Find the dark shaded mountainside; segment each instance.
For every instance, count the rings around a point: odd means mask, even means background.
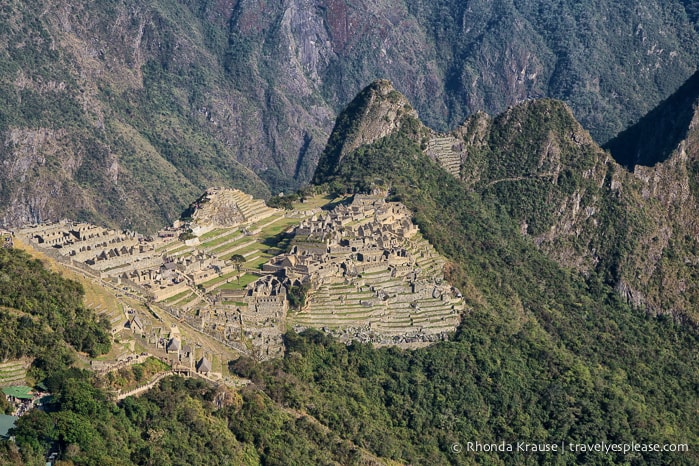
[[[699,318],[697,276],[699,225],[697,221],[698,202],[694,121],[695,114],[685,136],[668,160],[651,167],[637,167],[633,174],[618,164],[593,141],[563,102],[545,99],[522,103],[493,118],[481,113],[472,117],[451,133],[438,134],[420,123],[406,98],[394,90],[388,81],[378,81],[365,89],[340,117],[316,171],[315,183],[327,182],[334,190],[367,190],[374,184],[389,183],[397,197],[416,210],[419,224],[427,230],[445,233],[431,241],[447,255],[459,254],[459,243],[467,250],[474,239],[462,236],[455,222],[466,213],[453,211],[451,217],[440,218],[459,197],[462,203],[475,204],[507,218],[509,228],[560,264],[590,280],[612,286],[632,304],[654,313],[667,313],[696,322]],[[429,169],[429,159],[454,176],[451,192],[424,185],[428,179],[410,179],[411,174]]]
[[[657,163],[666,161],[672,154],[676,152],[682,143],[686,145],[693,136],[697,109],[699,102],[699,73],[695,73],[677,91],[637,122],[606,143],[604,147],[610,151],[618,162],[632,169],[637,165],[644,166],[653,166]],[[688,150],[693,153],[698,149],[693,144]]]
[[[339,108],[375,77],[391,78],[433,128],[451,128],[479,109],[493,114],[528,98],[553,97],[564,99],[599,142],[607,140],[676,89],[694,71],[699,55],[696,2],[685,0],[660,1],[546,2],[542,0],[358,2],[334,0],[268,2],[227,0],[213,1],[159,0],[146,4],[132,0],[88,3],[9,0],[0,10],[0,223],[10,225],[68,217],[146,231],[166,224],[208,185],[233,186],[261,196],[297,187],[310,179]]]

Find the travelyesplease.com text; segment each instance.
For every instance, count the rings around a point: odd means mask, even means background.
[[[594,452],[607,454],[614,453],[628,454],[633,453],[662,452],[689,452],[689,444],[631,443],[574,443],[570,442],[550,443],[515,442],[483,443],[476,441],[470,441],[463,444],[459,443],[452,444],[451,449],[452,453],[471,452],[555,452],[587,453]]]

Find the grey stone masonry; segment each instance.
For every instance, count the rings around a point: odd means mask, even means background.
[[[290,319],[300,328],[313,327],[327,330],[343,338],[398,344],[442,339],[459,324],[464,305],[460,292],[444,282],[443,266],[445,262],[419,233],[418,227],[412,223],[410,211],[401,203],[385,201],[385,193],[375,193],[368,195],[356,195],[350,205],[341,205],[329,212],[323,212],[303,221],[295,231],[291,252],[275,257],[263,266],[263,270],[276,273],[285,278],[287,283],[309,284],[310,288],[304,308]]]

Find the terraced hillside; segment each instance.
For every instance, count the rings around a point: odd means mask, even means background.
[[[442,338],[446,333],[453,331],[460,321],[460,313],[463,309],[463,302],[459,295],[444,294],[436,283],[442,284],[445,261],[419,233],[404,245],[409,254],[415,258],[415,268],[404,268],[401,274],[395,268],[383,267],[376,271],[362,273],[354,280],[349,281],[343,276],[330,277],[311,294],[306,307],[292,318],[294,326],[324,329],[343,339],[356,339],[366,341],[409,343]]]
[[[385,201],[386,192],[376,192],[371,195],[355,195],[351,204],[338,206],[331,211],[308,219],[295,229],[290,252],[273,259],[262,269],[283,274],[291,286],[307,290],[298,306],[300,312],[291,314],[290,320],[298,328],[311,327],[325,329],[343,338],[397,344],[431,341],[443,338],[458,325],[464,307],[460,292],[445,283],[443,269],[446,262],[421,235],[410,219],[410,213],[401,203]]]
[[[275,214],[276,209],[268,208],[263,200],[253,198],[252,196],[236,189],[210,188],[194,204],[194,211],[190,225],[195,234],[203,234],[217,227],[229,227],[258,221]]]
[[[462,161],[463,141],[451,136],[445,136],[439,135],[432,138],[428,141],[425,153],[436,161],[455,177],[459,177]]]
[[[16,361],[11,361],[0,363],[0,387],[20,384],[24,384],[24,383],[29,362],[20,360],[14,360]]]

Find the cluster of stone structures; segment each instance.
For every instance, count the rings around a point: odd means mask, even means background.
[[[274,275],[268,274],[246,286],[243,290],[221,290],[218,294],[218,300],[212,307],[212,311],[201,317],[204,325],[210,333],[217,332],[221,339],[228,341],[247,341],[252,347],[248,349],[254,357],[265,359],[282,355],[283,348],[282,335],[286,330],[286,320],[288,308],[287,290],[288,282]]]
[[[246,272],[229,259],[236,248],[234,243],[240,240],[242,247],[254,243],[253,236],[265,220],[276,214],[277,220],[286,217],[280,211],[267,207],[264,202],[237,190],[210,188],[195,204],[191,221],[179,221],[149,237],[126,231],[121,232],[84,223],[64,221],[29,226],[20,230],[19,234],[33,246],[54,258],[93,277],[109,281],[115,286],[125,287],[151,301],[162,302],[165,309],[205,333],[244,352],[249,352],[251,340],[254,353],[262,357],[272,357],[281,351],[282,322],[286,312],[285,288],[271,282],[259,282],[254,289],[240,291],[245,295],[239,299],[246,305],[240,311],[229,302],[221,302],[215,294],[207,295],[206,282],[233,275],[227,282]],[[147,324],[147,319],[133,315],[126,322],[127,327],[156,345],[161,338],[161,328]],[[227,242],[221,243],[224,250],[217,253],[200,244],[200,236],[215,229],[221,229],[223,236],[230,236],[231,250],[226,249]],[[181,294],[194,297],[184,302],[169,303],[165,301],[175,299]]]
[[[170,364],[176,370],[196,371],[198,373],[204,375],[210,375],[212,372],[212,354],[207,354],[204,350],[198,349],[196,344],[187,343],[182,337],[178,328],[175,326],[170,328],[169,335],[158,342],[166,350]]]
[[[197,249],[189,250],[192,254],[185,257],[169,251],[167,245],[180,243],[175,240],[185,234],[202,234],[215,228],[247,225],[270,216],[277,211],[265,206],[263,201],[254,199],[241,191],[219,188],[210,188],[197,202],[197,207],[191,222],[176,221],[174,227],[168,227],[160,231],[152,238],[127,231],[117,231],[85,223],[64,221],[29,226],[18,231],[34,246],[40,248],[55,258],[68,263],[94,276],[122,281],[155,301],[161,301],[172,297],[211,279],[233,270],[233,264]],[[196,246],[199,239],[195,237],[190,245]]]
[[[273,272],[283,270],[287,277],[304,282],[321,283],[327,278],[339,275],[355,276],[361,273],[381,270],[389,266],[404,267],[409,265],[408,253],[402,245],[404,241],[418,232],[417,227],[411,222],[409,212],[401,203],[386,203],[383,196],[356,195],[351,206],[340,205],[326,215],[320,214],[302,222],[295,232],[294,248],[292,252],[275,258],[263,266],[263,270]]]
[[[409,210],[399,202],[386,202],[384,192],[376,192],[371,195],[356,195],[350,205],[337,207],[329,213],[315,216],[303,222],[296,230],[291,252],[274,258],[262,269],[281,274],[291,286],[311,285],[306,304],[301,311],[292,317],[297,328],[309,327],[322,328],[344,338],[395,344],[440,340],[458,325],[464,305],[461,293],[444,281],[443,269],[444,261],[420,235],[417,226],[412,223]]]
[[[319,212],[304,221],[294,230],[291,251],[274,257],[261,267],[264,276],[242,290],[222,290],[217,293],[217,300],[206,312],[198,314],[199,324],[208,328],[209,334],[218,331],[221,339],[231,341],[240,334],[253,344],[254,354],[260,357],[273,357],[282,351],[281,336],[288,322],[300,330],[307,327],[321,328],[347,340],[357,339],[385,344],[403,344],[441,340],[458,325],[464,306],[460,292],[444,281],[443,271],[444,261],[421,236],[406,206],[396,202],[386,202],[386,192],[377,192],[370,195],[356,195],[351,204],[338,206],[330,212]],[[290,314],[287,295],[292,288],[306,290],[305,306]]]
[[[241,191],[222,188],[209,188],[205,193],[194,205],[194,212],[188,226],[194,235],[202,235],[215,228],[230,227],[258,222],[273,215],[277,210],[266,206],[263,200],[256,199]]]
[[[167,363],[172,367],[173,371],[190,375],[195,372],[201,375],[208,376],[221,377],[220,373],[213,373],[212,366],[213,353],[205,349],[196,343],[188,342],[181,334],[178,326],[164,327],[146,316],[140,316],[130,309],[130,317],[123,331],[130,331],[135,335],[143,337],[151,347],[156,349],[155,354],[144,353],[138,354],[122,354],[116,361],[111,363],[94,360],[90,362],[91,368],[99,373],[104,373],[142,362],[150,356],[154,356]]]
[[[96,274],[105,277],[115,277],[127,270],[152,266],[161,262],[161,257],[155,250],[155,244],[152,240],[133,232],[113,230],[85,223],[72,222],[65,220],[59,222],[35,225],[21,229],[18,233],[28,239],[31,244],[47,251],[52,251],[56,257],[74,265],[86,266]]]
[[[194,205],[191,222],[178,222],[150,237],[67,221],[26,227],[19,232],[34,246],[75,267],[162,304],[174,316],[214,338],[247,354],[263,359],[277,356],[283,351],[282,336],[289,322],[297,328],[312,327],[325,329],[343,338],[397,344],[438,340],[457,327],[464,305],[459,292],[444,281],[444,261],[421,236],[406,207],[396,202],[386,202],[386,192],[355,196],[350,204],[337,206],[331,211],[296,211],[285,214],[237,190],[209,189]],[[298,217],[300,223],[293,232],[291,252],[278,255],[252,270],[232,261],[232,253],[244,253],[246,264],[259,255],[257,234],[264,228],[288,217]],[[127,324],[132,330],[157,343],[162,337],[157,328],[144,324],[136,315]],[[297,295],[305,292],[305,305],[289,313],[289,294]],[[234,284],[245,274],[260,277],[246,286],[220,286],[226,283]]]
[[[162,301],[195,288],[205,282],[235,270],[235,265],[230,261],[222,260],[208,254],[194,250],[194,254],[185,256],[162,254],[160,264],[156,267],[150,267],[142,269],[134,269],[124,272],[118,276],[120,284],[127,284],[131,287],[143,292],[157,302]]]

